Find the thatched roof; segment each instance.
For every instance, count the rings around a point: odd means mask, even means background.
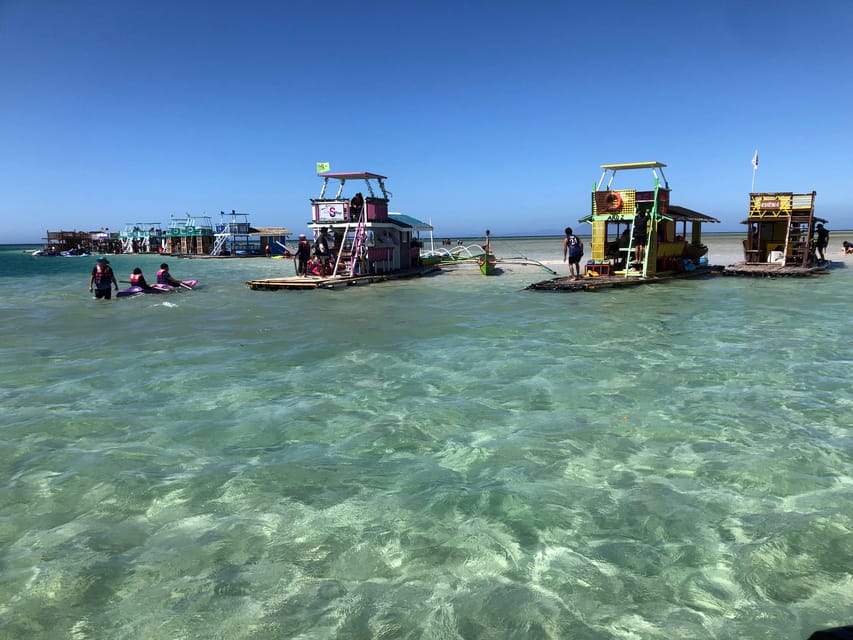
[[[675,205],[669,205],[666,216],[676,221],[719,223],[720,221],[714,218],[687,208]]]
[[[287,236],[292,235],[292,232],[285,228],[281,227],[250,227],[249,230],[252,235],[275,236]]]

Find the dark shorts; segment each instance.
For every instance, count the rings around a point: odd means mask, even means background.
[[[648,236],[647,235],[644,235],[640,236],[634,236],[633,239],[633,243],[636,247],[638,245],[640,246],[644,246],[647,244],[647,240]]]
[[[96,288],[94,289],[95,299],[111,299],[112,292],[112,288],[102,289]]]
[[[582,254],[573,257],[569,256],[568,260],[568,264],[579,264],[580,261],[582,257]]]

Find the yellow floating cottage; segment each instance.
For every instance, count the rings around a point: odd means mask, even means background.
[[[708,250],[701,237],[703,223],[719,223],[717,219],[670,202],[670,188],[663,172],[664,162],[643,162],[600,165],[603,172],[591,195],[591,213],[579,221],[592,224],[591,256],[584,265],[583,279],[558,278],[529,285],[531,289],[584,290],[656,282],[663,280],[704,275],[716,270],[708,265],[706,255]],[[614,188],[617,172],[649,170],[652,176],[651,189]]]
[[[816,191],[809,193],[778,192],[762,193],[751,193],[748,216],[743,224],[747,225],[747,235],[743,241],[744,261],[726,267],[724,275],[757,276],[761,277],[776,276],[807,276],[825,273],[829,263],[815,255],[816,245],[813,239],[827,221],[814,215]]]

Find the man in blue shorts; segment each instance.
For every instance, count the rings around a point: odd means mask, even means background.
[[[580,260],[583,255],[583,243],[574,233],[570,226],[565,229],[565,236],[563,246],[563,261],[566,262],[568,260],[570,275],[575,279],[580,279],[580,273],[579,266]]]

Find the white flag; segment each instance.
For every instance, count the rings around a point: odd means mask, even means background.
[[[756,169],[758,168],[759,160],[758,151],[756,150],[753,158],[752,161],[753,168]]]

